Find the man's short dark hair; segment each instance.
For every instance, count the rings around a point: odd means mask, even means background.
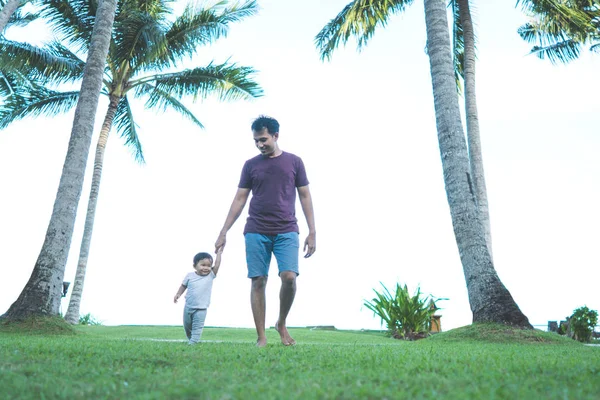
[[[251,127],[252,131],[259,132],[266,128],[270,135],[274,135],[275,133],[279,133],[279,129],[280,125],[276,119],[263,115],[261,115],[253,122]]]
[[[208,253],[204,252],[200,252],[194,256],[193,263],[194,266],[196,266],[199,261],[205,259],[209,259],[211,262],[212,264],[213,260],[213,257]]]

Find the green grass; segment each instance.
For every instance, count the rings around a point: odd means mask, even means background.
[[[541,332],[513,330],[494,325],[482,325],[465,327],[415,342],[405,342],[387,338],[381,332],[327,331],[295,328],[290,330],[299,343],[294,347],[285,347],[279,344],[277,332],[268,329],[269,345],[264,350],[254,347],[255,334],[252,329],[206,328],[203,337],[206,342],[191,347],[180,341],[185,338],[181,327],[134,326],[79,326],[69,333],[48,335],[44,324],[36,324],[25,335],[16,327],[0,327],[0,384],[2,398],[13,399],[199,399],[400,399],[598,399],[600,391],[600,348],[584,346],[574,341]]]

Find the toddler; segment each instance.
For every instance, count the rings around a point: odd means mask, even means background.
[[[213,267],[213,257],[208,253],[202,252],[195,255],[193,262],[193,267],[195,271],[187,274],[174,298],[175,304],[182,294],[187,290],[184,312],[184,328],[190,345],[194,344],[200,341],[211,296],[213,280],[215,279],[219,269],[221,261],[221,252],[218,252]]]

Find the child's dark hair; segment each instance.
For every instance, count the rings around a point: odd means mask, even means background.
[[[279,128],[280,126],[277,120],[273,118],[264,115],[260,115],[251,125],[251,129],[256,132],[259,132],[266,128],[269,134],[273,136],[275,133],[279,133]]]
[[[200,252],[194,256],[193,263],[194,266],[196,266],[199,261],[205,259],[209,259],[211,262],[212,264],[213,260],[213,257],[208,253],[204,252]]]

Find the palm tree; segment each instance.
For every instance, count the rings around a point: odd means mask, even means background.
[[[472,185],[471,170],[465,138],[461,122],[445,4],[444,0],[424,0],[427,31],[427,45],[430,62],[439,143],[447,195],[456,239],[460,254],[466,281],[473,318],[473,322],[496,322],[531,328],[527,318],[520,310],[510,294],[496,274],[477,209],[475,193],[471,189]],[[316,43],[324,60],[330,58],[334,49],[341,43],[346,43],[351,36],[356,37],[359,49],[365,45],[378,25],[385,26],[389,17],[394,13],[403,11],[405,7],[411,4],[413,0],[355,0],[347,5],[342,11],[323,28],[316,38]]]
[[[518,33],[526,42],[537,44],[531,49],[531,54],[535,54],[541,59],[547,58],[554,64],[558,62],[567,63],[579,57],[583,45],[590,45],[590,50],[598,52],[600,48],[600,2],[596,0],[521,0],[516,3],[521,3],[524,11],[532,16],[532,20],[519,28]]]
[[[172,11],[165,0],[122,0],[118,6],[104,78],[104,93],[109,97],[109,104],[101,129],[95,155],[91,189],[75,280],[65,320],[72,323],[78,323],[80,303],[94,223],[106,144],[113,125],[133,150],[138,161],[144,162],[143,153],[130,103],[133,98],[146,98],[145,107],[156,110],[173,109],[202,129],[202,124],[180,100],[184,97],[203,98],[212,93],[222,100],[248,99],[260,96],[263,90],[250,78],[255,71],[251,68],[228,63],[220,64],[212,63],[206,66],[172,72],[159,72],[176,66],[183,58],[193,56],[200,45],[208,44],[227,34],[228,24],[254,14],[257,9],[256,2],[252,1],[227,7],[223,2],[212,8],[200,9],[190,4],[179,17],[171,20]],[[55,43],[42,49],[16,45],[6,48],[14,61],[0,57],[3,64],[12,67],[27,61],[33,66],[26,71],[30,75],[46,77],[45,81],[67,80],[76,78],[83,63],[69,47],[77,47],[84,52],[86,40],[90,30],[90,22],[96,11],[93,3],[87,8],[69,2],[50,0],[43,14],[50,19],[55,31],[67,45]],[[7,111],[0,114],[0,127],[19,118],[36,113],[54,114],[67,110],[77,92],[50,92],[46,88],[44,94],[23,99],[16,97],[7,101]]]
[[[490,220],[487,193],[483,163],[475,85],[476,81],[475,76],[476,57],[475,52],[475,34],[470,9],[469,0],[451,0],[451,5],[453,9],[454,21],[453,49],[455,74],[464,81],[464,95],[469,161],[472,180],[479,217],[483,227],[490,257],[493,258]]]
[[[63,285],[62,285],[68,252],[71,242],[78,204],[82,189],[86,165],[102,82],[116,8],[116,0],[103,0],[97,12],[96,21],[90,36],[89,52],[82,79],[80,94],[78,99],[67,153],[52,214],[43,245],[30,278],[20,295],[3,317],[14,320],[20,320],[32,315],[58,315]]]

